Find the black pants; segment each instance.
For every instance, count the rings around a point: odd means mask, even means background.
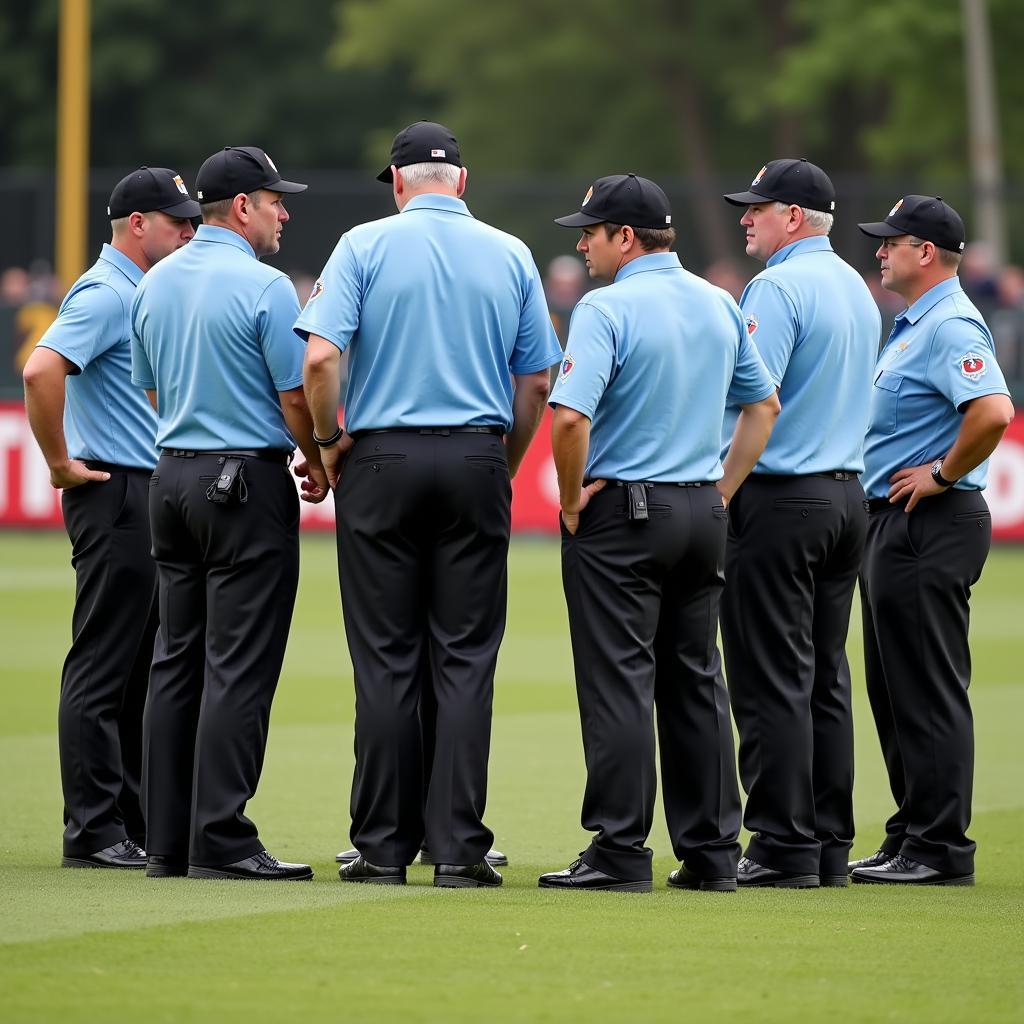
[[[355,764],[351,804],[353,843],[370,862],[387,865],[411,864],[424,838],[436,862],[470,864],[482,861],[494,837],[484,823],[494,670],[505,623],[511,490],[503,441],[493,434],[424,435],[398,432],[361,436],[350,455],[336,494],[339,573],[347,640],[356,677]],[[420,708],[422,688],[429,682],[436,702],[435,744],[428,784],[425,788]],[[429,659],[429,681],[422,670],[423,658]]]
[[[980,577],[990,547],[991,517],[981,492],[952,490],[922,500],[908,516],[899,506],[871,514],[861,585],[867,688],[897,809],[887,823],[884,851],[903,854],[938,870],[960,874],[973,873],[975,845],[965,834],[971,818],[974,752],[973,721],[968,695],[971,661],[968,639],[970,590]]]
[[[736,875],[740,810],[727,698],[716,641],[727,516],[716,488],[655,485],[648,492],[650,518],[646,523],[627,520],[625,489],[612,483],[590,500],[575,537],[562,528],[562,570],[570,627],[587,774],[582,813],[582,827],[596,834],[582,858],[591,866],[625,880],[650,880],[652,854],[646,843],[653,821],[656,786],[654,713],[656,708],[665,813],[675,856],[704,877]]]
[[[129,837],[144,846],[145,828],[139,793],[142,756],[142,721],[156,626],[156,568],[151,555],[147,498],[149,471],[104,466],[112,473],[109,481],[84,485],[62,492],[63,517],[72,545],[72,562],[76,575],[76,596],[72,624],[73,643],[63,666],[58,717],[58,730],[65,824],[63,851],[66,856],[86,856]]]
[[[298,580],[298,498],[286,466],[248,458],[244,470],[248,501],[214,505],[205,494],[220,469],[217,455],[177,458],[164,454],[154,473],[150,495],[154,555],[158,566],[160,621],[146,712],[144,790],[148,852],[205,867],[233,863],[263,849],[254,824],[243,814],[247,802],[255,793],[263,763],[271,704],[283,661]]]
[[[753,835],[746,854],[756,862],[780,871],[844,876],[853,835],[853,740],[850,676],[845,649],[854,588],[864,548],[866,523],[861,483],[820,477],[751,475],[731,502],[722,616],[722,633],[730,697],[740,739],[739,754],[740,777],[747,794],[743,823]]]

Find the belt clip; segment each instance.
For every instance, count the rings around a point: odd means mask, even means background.
[[[627,483],[628,505],[628,517],[630,521],[638,522],[647,521],[649,517],[647,497],[647,486],[642,482]]]

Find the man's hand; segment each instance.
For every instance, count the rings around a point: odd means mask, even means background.
[[[304,459],[294,464],[293,473],[302,480],[300,499],[309,503],[320,503],[325,499],[330,489],[326,472],[319,466],[312,465]]]
[[[939,485],[931,475],[931,463],[919,466],[902,468],[890,477],[889,501],[893,504],[906,499],[905,513],[911,512],[920,499],[942,493],[948,489]]]
[[[331,490],[335,489],[340,481],[345,464],[349,455],[355,444],[351,436],[345,433],[335,445],[321,450],[321,456]]]
[[[591,498],[606,486],[607,480],[599,479],[581,489],[578,502],[574,511],[570,512],[563,509],[561,513],[562,520],[570,534],[575,535],[578,529],[581,511],[588,505]]]
[[[715,487],[722,499],[723,506],[727,508],[732,496],[732,493],[728,493],[726,488],[722,486],[722,479],[716,482]]]
[[[50,466],[50,484],[56,489],[70,490],[83,484],[93,482],[107,482],[110,478],[110,473],[103,471],[90,470],[81,460],[70,459],[66,462]]]

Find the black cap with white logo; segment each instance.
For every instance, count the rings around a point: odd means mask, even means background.
[[[607,222],[639,228],[664,229],[671,226],[671,206],[665,193],[654,181],[632,174],[619,174],[598,178],[588,190],[581,204],[579,212],[556,219],[555,223],[569,227],[579,227]]]
[[[263,189],[289,194],[301,193],[307,189],[308,185],[284,180],[271,159],[262,149],[252,146],[227,147],[211,156],[202,164],[196,179],[197,198],[204,204]]]
[[[192,218],[200,215],[200,207],[191,197],[180,174],[171,169],[142,167],[123,178],[115,186],[108,201],[107,212],[111,219],[119,219],[135,212],[143,213],[157,211],[164,212],[169,216],[181,218]]]
[[[376,176],[378,181],[392,183],[392,165],[399,168],[422,163],[445,163],[458,167],[463,167],[458,141],[447,127],[434,122],[418,121],[398,133],[393,142],[388,166]]]
[[[754,178],[748,191],[723,195],[725,201],[738,206],[748,206],[770,201],[776,201],[826,213],[835,212],[835,191],[832,182],[821,168],[803,158],[797,159],[786,158],[772,161],[763,166]]]
[[[959,214],[939,197],[908,195],[898,201],[883,222],[859,223],[860,230],[869,236],[882,238],[911,235],[930,242],[941,248],[958,253],[963,252],[965,245],[965,231],[963,222]]]

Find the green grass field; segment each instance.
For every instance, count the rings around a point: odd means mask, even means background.
[[[283,859],[311,861],[317,877],[308,885],[146,879],[138,873],[61,870],[61,801],[55,735],[58,680],[68,638],[73,582],[63,535],[0,534],[3,712],[0,722],[0,990],[3,1021],[358,1021],[820,1021],[1023,1021],[1022,942],[1024,759],[1019,730],[1024,717],[1024,550],[996,549],[974,597],[975,707],[978,759],[972,836],[978,841],[977,888],[906,891],[883,887],[721,894],[666,891],[663,879],[675,865],[660,816],[652,836],[656,886],[653,895],[559,894],[536,889],[537,874],[567,864],[588,841],[579,826],[582,755],[555,544],[517,541],[511,553],[509,626],[497,678],[488,821],[511,860],[502,889],[488,892],[432,889],[430,868],[413,867],[405,889],[342,885],[332,855],[348,842],[347,802],[352,765],[352,680],[341,628],[331,537],[304,541],[302,579],[285,670],[274,709],[266,767],[251,813],[269,849]],[[876,849],[890,802],[861,680],[857,623],[849,641],[857,683],[857,855]]]

